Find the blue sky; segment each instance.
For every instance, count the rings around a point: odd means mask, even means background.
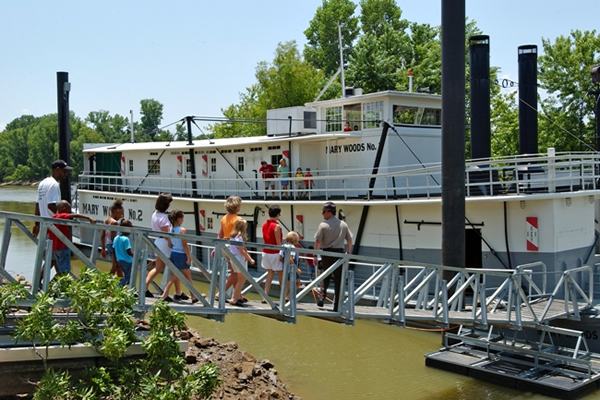
[[[257,64],[262,61],[271,62],[278,43],[294,40],[303,48],[306,40],[303,32],[323,0],[236,0],[104,1],[44,0],[20,1],[0,0],[0,131],[9,122],[25,113],[37,116],[56,112],[56,71],[68,71],[71,84],[70,109],[83,119],[90,111],[107,110],[112,114],[127,116],[132,109],[135,120],[139,120],[139,100],[154,98],[164,104],[164,126],[188,115],[217,117],[222,115],[220,110],[238,102],[240,92],[255,82],[254,74]],[[599,27],[598,3],[591,0],[562,1],[552,0],[466,0],[466,13],[490,39],[491,64],[502,68],[501,76],[517,80],[517,47],[523,44],[537,44],[542,53],[541,37],[554,39],[575,29],[590,30]],[[405,19],[439,26],[441,18],[441,0],[397,0]]]

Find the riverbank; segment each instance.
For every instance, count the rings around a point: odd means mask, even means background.
[[[280,379],[274,365],[268,360],[258,360],[251,354],[238,348],[237,342],[221,343],[211,337],[204,337],[194,329],[188,328],[178,333],[179,339],[188,340],[189,346],[185,356],[188,370],[194,371],[205,364],[211,363],[217,366],[221,372],[222,384],[210,399],[230,399],[263,400],[280,399],[301,400],[301,398],[291,393]]]

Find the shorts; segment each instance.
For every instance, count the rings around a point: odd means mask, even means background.
[[[173,252],[172,251],[170,258],[171,262],[181,271],[190,269],[190,265],[186,264],[187,259],[187,255],[185,253]]]
[[[273,182],[269,180],[264,180],[265,189],[267,189],[271,186],[274,186],[274,182]]]
[[[247,260],[240,254],[234,256],[239,261],[243,268],[247,271],[248,269]],[[231,265],[234,271],[238,273],[242,272],[241,271],[239,267],[233,262],[231,262]]]
[[[261,267],[266,270],[281,271],[283,270],[283,264],[279,261],[279,257],[280,257],[279,253],[264,253],[263,251],[262,256]]]
[[[168,241],[164,238],[157,238],[154,243],[167,257],[171,256],[172,249],[168,246]]]
[[[305,186],[304,187],[304,182],[296,182],[296,189],[301,189],[303,190]]]
[[[289,181],[281,181],[281,186],[287,186],[289,185]]]
[[[315,270],[315,266],[313,265],[307,265],[307,273],[312,276],[313,274],[314,276]]]
[[[64,248],[62,249],[56,250],[53,252],[54,258],[56,262],[56,266],[60,274],[61,273],[69,273],[71,270],[71,263],[70,265],[71,257],[71,250],[68,248]]]

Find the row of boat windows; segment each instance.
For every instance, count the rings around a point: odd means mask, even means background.
[[[243,148],[239,148],[237,149],[224,149],[219,152],[223,153],[241,153],[247,150]],[[216,154],[216,150],[208,150],[204,151],[200,151],[195,151],[194,155],[195,154]],[[190,154],[189,151],[174,151],[169,154],[174,155],[183,155]],[[268,150],[280,150],[281,146],[277,145],[278,146],[268,146]],[[254,148],[250,148],[250,152],[263,151],[262,147],[256,147]],[[150,156],[157,156],[159,152],[150,152]]]
[[[161,159],[149,159],[147,162],[147,167],[148,175],[156,176],[161,175]],[[207,167],[211,173],[217,172],[217,160],[214,156],[207,160]],[[237,170],[240,172],[244,172],[245,168],[245,157],[241,156],[236,157]],[[186,172],[191,173],[191,163],[189,158],[181,161],[183,165],[178,167],[178,171],[181,172],[179,168],[184,167]],[[278,165],[283,156],[280,154],[272,154],[270,157],[270,161],[272,165]],[[128,172],[134,172],[134,167],[133,160],[128,160]]]
[[[383,101],[372,102],[350,105],[331,107],[325,109],[326,128],[326,132],[335,132],[349,129],[344,126],[348,123],[352,130],[360,130],[380,127],[380,121],[384,120],[383,109],[384,105]],[[441,125],[441,110],[432,108],[401,105],[393,105],[393,122],[397,124],[430,125]]]

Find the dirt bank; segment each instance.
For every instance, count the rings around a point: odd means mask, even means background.
[[[273,364],[267,360],[258,360],[250,354],[239,349],[235,342],[221,343],[212,338],[206,338],[192,328],[179,333],[180,339],[189,341],[189,347],[185,356],[189,369],[193,370],[206,363],[212,363],[219,367],[223,381],[222,385],[213,395],[212,399],[228,399],[263,400],[280,399],[301,400],[301,398],[289,392],[284,384],[279,378]]]

